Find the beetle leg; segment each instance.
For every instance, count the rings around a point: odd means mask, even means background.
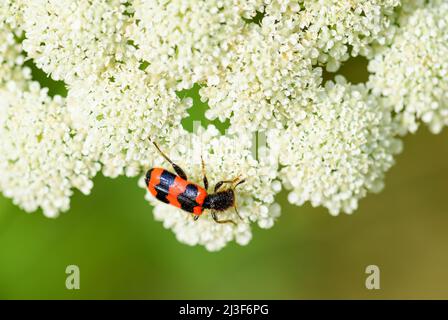
[[[181,168],[167,157],[161,150],[157,144],[157,143],[148,138],[154,145],[156,148],[160,153],[172,166],[174,170],[178,176],[185,180],[187,180],[187,177],[185,173],[182,168]]]
[[[196,221],[199,219],[199,215],[192,214],[192,216],[195,222]]]
[[[202,155],[201,156],[202,171],[203,177],[203,182],[205,190],[209,191],[208,190],[208,180],[206,174],[205,165]]]
[[[237,206],[235,202],[234,208],[235,212],[241,221],[242,220],[243,220],[239,213],[238,209],[237,211]]]
[[[237,224],[232,220],[219,220],[216,214],[216,212],[212,211],[211,213],[212,217],[215,222],[220,224],[231,223],[235,225],[236,226]]]
[[[235,193],[234,196],[234,207],[233,205],[235,212],[239,218],[240,220],[244,221],[242,217],[241,217],[237,208],[237,197]],[[243,180],[239,181],[234,187],[235,188],[239,185],[245,182],[244,178]]]

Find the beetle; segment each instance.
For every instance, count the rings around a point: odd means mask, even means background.
[[[235,188],[246,181],[237,177],[231,180],[226,180],[220,181],[215,185],[213,193],[208,193],[208,180],[206,174],[204,161],[201,154],[203,181],[203,188],[195,183],[189,181],[183,169],[168,158],[155,142],[149,139],[166,161],[170,163],[174,170],[175,174],[163,168],[156,167],[148,170],[145,177],[146,186],[151,194],[161,201],[181,209],[191,214],[195,221],[203,214],[206,209],[210,210],[214,222],[222,224],[227,223],[237,224],[232,220],[222,220],[218,219],[217,212],[223,212],[233,207],[235,212],[242,221],[242,219],[238,212],[236,205],[236,201]],[[222,189],[223,185],[231,185],[227,189]]]

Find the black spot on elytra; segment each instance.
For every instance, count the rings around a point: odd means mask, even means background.
[[[196,185],[192,184],[188,184],[185,191],[183,193],[179,194],[177,198],[181,205],[182,209],[188,212],[193,212],[194,208],[195,207],[199,205],[196,201],[196,200],[198,193],[198,189]]]
[[[160,178],[160,182],[159,184],[155,186],[156,192],[157,190],[156,198],[161,201],[165,203],[169,203],[169,200],[167,199],[168,193],[170,187],[174,182],[176,175],[175,175],[168,171],[164,170],[161,175]]]

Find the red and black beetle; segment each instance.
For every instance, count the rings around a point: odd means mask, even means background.
[[[205,209],[209,209],[215,222],[220,223],[230,223],[237,224],[232,220],[219,220],[217,216],[216,212],[222,212],[233,207],[238,217],[240,217],[236,207],[236,203],[235,188],[246,181],[238,177],[232,180],[224,180],[217,183],[214,188],[214,193],[210,194],[207,192],[208,188],[208,182],[205,171],[204,161],[201,156],[202,163],[203,179],[204,188],[192,182],[188,181],[186,174],[180,167],[169,159],[161,150],[156,143],[149,139],[160,153],[172,166],[176,174],[170,172],[162,168],[153,168],[147,171],[145,181],[149,192],[159,200],[165,203],[172,205],[192,214],[196,221]],[[224,190],[220,188],[225,184],[230,184],[230,187]]]

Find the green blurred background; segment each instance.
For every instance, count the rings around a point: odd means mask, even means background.
[[[448,203],[447,199],[448,171],[448,131],[433,136],[424,127],[415,135],[409,135],[404,140],[404,152],[396,158],[396,165],[388,172],[385,191],[377,195],[372,194],[360,202],[360,208],[352,215],[330,216],[324,208],[297,207],[287,204],[285,192],[277,197],[283,208],[282,215],[272,229],[266,230],[255,228],[253,239],[248,246],[242,247],[232,243],[220,252],[211,253],[200,247],[192,247],[179,243],[172,232],[164,229],[161,223],[154,221],[151,208],[143,198],[144,191],[137,187],[137,180],[124,178],[113,180],[97,176],[92,194],[86,197],[77,192],[73,198],[71,210],[56,219],[45,218],[40,212],[28,214],[14,206],[11,201],[0,196],[0,299],[27,298],[81,298],[210,299],[237,299],[241,298],[262,299],[345,298],[448,298]],[[353,59],[339,71],[353,82],[366,81],[366,63],[361,59]],[[379,265],[381,272],[381,289],[370,291],[365,288],[365,267],[372,264]],[[72,264],[80,266],[81,289],[70,291],[65,288],[66,267]],[[50,94],[66,94],[62,84],[50,80],[30,63],[34,78],[50,88]],[[197,104],[185,124],[188,128],[193,120],[200,120],[205,105]],[[194,90],[179,95],[196,95]],[[325,74],[325,80],[330,79],[333,75]]]

